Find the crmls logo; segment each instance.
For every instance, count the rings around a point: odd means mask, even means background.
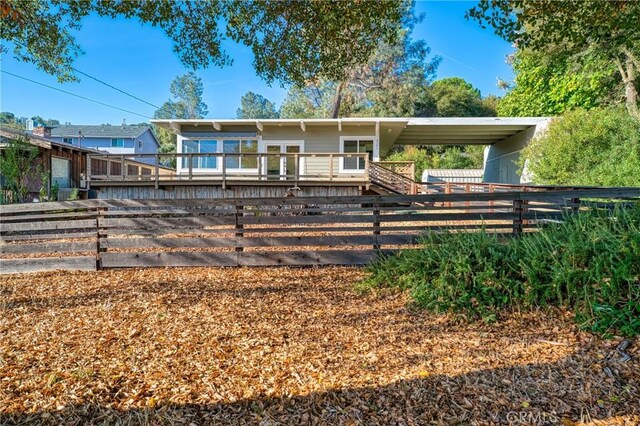
[[[553,425],[559,423],[559,417],[554,414],[542,412],[537,413],[525,411],[520,412],[511,412],[507,413],[506,418],[510,425]]]

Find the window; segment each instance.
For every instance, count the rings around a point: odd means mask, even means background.
[[[343,153],[368,153],[370,162],[373,158],[373,140],[364,140],[354,139],[352,140],[343,140]],[[365,158],[343,158],[343,170],[365,170]]]
[[[73,144],[73,138],[63,138],[63,141],[64,143]]]
[[[184,139],[182,143],[182,153],[217,153],[217,140],[190,140]],[[193,169],[217,169],[217,158],[213,156],[194,156],[192,166]],[[182,168],[189,168],[189,157],[182,157]]]
[[[124,147],[124,139],[120,138],[115,138],[111,139],[111,147]]]
[[[254,154],[258,153],[258,144],[257,140],[252,139],[248,140],[223,140],[223,152],[231,154],[239,154],[243,153]],[[230,156],[225,159],[225,167],[228,169],[257,169],[257,156],[252,156],[242,157],[238,156]]]
[[[69,188],[71,185],[71,172],[70,161],[67,159],[51,156],[51,184],[57,184],[59,188]]]

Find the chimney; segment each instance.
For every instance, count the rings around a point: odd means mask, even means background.
[[[126,119],[123,118],[122,122],[122,126],[120,127],[125,128],[126,126]]]
[[[52,135],[51,130],[52,132],[52,127],[46,126],[35,126],[33,129],[33,135],[39,136],[45,138],[50,139]]]

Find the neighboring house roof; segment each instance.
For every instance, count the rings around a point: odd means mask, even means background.
[[[427,169],[423,171],[422,182],[482,182],[483,174],[483,169]]]
[[[4,145],[10,140],[21,138],[27,138],[28,142],[34,145],[47,149],[51,149],[55,147],[63,148],[69,150],[93,154],[104,154],[105,152],[100,150],[80,147],[66,143],[53,141],[53,140],[19,130],[4,127],[0,129],[0,146]]]
[[[53,126],[51,131],[52,137],[77,137],[80,131],[85,138],[136,138],[151,128],[147,126],[125,125],[126,126],[116,125],[61,125],[59,126]]]

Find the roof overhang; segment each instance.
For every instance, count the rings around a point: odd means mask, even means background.
[[[526,130],[533,128],[539,124],[545,122],[549,118],[541,117],[526,117],[522,118],[516,117],[477,117],[472,118],[411,118],[395,140],[395,144],[410,145],[464,145],[473,144],[486,145],[493,144]]]

